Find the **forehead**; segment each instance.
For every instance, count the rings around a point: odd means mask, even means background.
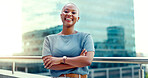
[[[64,10],[69,10],[78,11],[78,9],[75,5],[71,4],[68,4],[64,6],[63,9]]]

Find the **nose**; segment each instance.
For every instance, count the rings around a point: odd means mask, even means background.
[[[70,13],[69,11],[68,15],[72,15],[71,11]]]

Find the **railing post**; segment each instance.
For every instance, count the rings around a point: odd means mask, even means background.
[[[134,67],[132,65],[132,78],[134,78]]]
[[[13,60],[12,65],[12,74],[14,74],[15,68],[15,62]]]
[[[120,68],[120,78],[122,78],[122,68]]]
[[[25,73],[28,73],[28,69],[29,68],[25,67]]]
[[[91,78],[94,78],[94,70],[91,70]]]
[[[106,69],[106,78],[109,78],[109,69]]]
[[[17,67],[15,67],[15,71],[18,71]]]
[[[140,64],[139,74],[139,78],[144,78],[144,70],[142,68],[142,64]]]

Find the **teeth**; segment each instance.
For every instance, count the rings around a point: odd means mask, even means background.
[[[65,19],[70,21],[72,19],[69,18],[67,18]]]

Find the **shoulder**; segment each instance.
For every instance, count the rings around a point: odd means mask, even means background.
[[[90,33],[83,32],[79,32],[82,37],[85,37],[90,36]]]
[[[52,35],[45,36],[45,38],[43,39],[49,40],[54,38],[57,37],[57,34],[50,34]]]

